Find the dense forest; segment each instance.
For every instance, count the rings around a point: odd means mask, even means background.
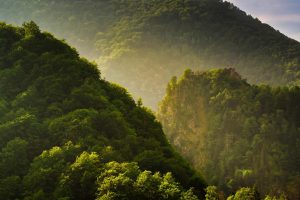
[[[300,198],[300,43],[282,34],[277,30],[240,10],[232,4],[223,0],[0,0],[0,199],[7,200],[180,200],[296,200]],[[151,110],[157,110],[157,119]],[[177,79],[187,67],[182,78]]]
[[[204,198],[204,189],[206,185],[199,174],[195,173],[189,166],[171,147],[167,141],[160,125],[152,113],[142,105],[140,101],[136,103],[124,88],[101,79],[97,66],[78,56],[77,51],[69,46],[65,42],[55,39],[50,33],[42,32],[34,22],[29,22],[20,27],[15,27],[0,23],[0,153],[0,199],[7,200],[23,199],[28,200],[51,200],[55,199],[64,200],[92,200],[147,199],[194,200]]]
[[[203,174],[209,184],[215,185],[226,193],[230,193],[241,187],[255,187],[261,195],[267,194],[280,196],[285,195],[292,200],[300,199],[300,167],[300,87],[296,86],[290,87],[272,87],[265,85],[251,85],[245,80],[232,68],[196,72],[187,69],[181,79],[173,77],[167,86],[167,94],[161,103],[158,116],[163,126],[168,139],[190,163]],[[216,187],[210,189],[216,192]]]
[[[79,52],[91,59],[96,59],[102,70],[104,76],[108,79],[123,85],[136,97],[142,97],[145,105],[150,106],[155,109],[157,103],[163,96],[168,81],[174,75],[180,75],[185,68],[198,69],[233,67],[251,83],[264,83],[276,85],[288,84],[293,85],[299,85],[300,49],[300,43],[283,35],[278,31],[243,12],[230,3],[220,0],[142,0],[138,1],[124,0],[78,0],[74,1],[66,0],[0,0],[0,19],[12,23],[20,24],[31,19],[39,23],[43,29],[48,30],[63,38],[79,49]]]

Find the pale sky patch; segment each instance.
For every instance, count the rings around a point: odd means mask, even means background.
[[[300,23],[300,14],[277,14],[279,15],[273,14],[262,15],[264,14],[260,15],[257,16],[257,17],[264,22],[269,23]]]
[[[254,17],[256,17],[262,21],[263,23],[267,23],[287,36],[300,41],[300,0],[226,0],[234,4],[242,10]]]

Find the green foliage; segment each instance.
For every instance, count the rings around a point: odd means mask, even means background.
[[[120,163],[112,162],[107,164],[103,167],[105,169],[97,179],[98,185],[98,195],[97,199],[101,200],[108,199],[143,199],[147,200],[162,199],[168,199],[173,200],[178,199],[190,199],[188,200],[199,199],[193,194],[192,190],[184,191],[182,189],[178,183],[176,183],[170,172],[162,176],[159,172],[153,174],[149,171],[141,171],[136,163]]]
[[[0,194],[2,199],[11,200],[20,198],[23,191],[21,179],[19,176],[9,176],[4,179],[0,179]]]
[[[7,143],[7,144],[2,150],[0,153],[0,168],[2,177],[7,177],[15,175],[21,176],[25,174],[27,170],[29,162],[27,154],[28,148],[28,144],[26,141],[19,138],[15,138]]]
[[[105,75],[108,79],[126,86],[135,98],[142,97],[145,105],[156,108],[158,102],[163,96],[166,83],[174,75],[179,75],[187,67],[198,70],[202,69],[232,66],[252,83],[289,84],[299,85],[300,43],[287,37],[278,31],[243,12],[229,2],[216,0],[145,0],[141,1],[123,0],[93,0],[83,1],[55,0],[51,1],[41,0],[0,0],[0,18],[10,23],[21,24],[25,21],[35,20],[40,25],[42,30],[49,30],[74,45],[82,54],[98,61],[102,68]],[[38,33],[36,26],[32,26],[32,23],[26,23],[26,34]]]
[[[95,194],[97,190],[95,184],[97,175],[98,175],[101,169],[101,164],[100,159],[98,154],[94,152],[90,153],[86,152],[82,152],[71,165],[69,165],[67,169],[61,176],[59,182],[59,187],[57,187],[56,195],[62,197],[67,197],[71,199],[94,199]]]
[[[227,198],[227,200],[260,200],[260,199],[255,190],[251,188],[241,188],[234,194],[236,195],[233,195]]]
[[[182,193],[180,200],[197,200],[198,199],[196,195],[194,195],[192,189],[190,189],[187,191]]]
[[[250,85],[244,80],[232,69],[222,69],[202,72],[187,72],[178,82],[173,78],[169,84],[166,96],[162,102],[159,110],[158,117],[162,123],[170,143],[197,169],[201,171],[210,184],[215,185],[228,194],[233,192],[242,187],[251,187],[255,185],[261,194],[276,194],[281,191],[287,194],[290,199],[299,199],[299,169],[298,164],[300,160],[299,148],[300,112],[299,106],[300,98],[300,87],[272,87],[264,85]]]
[[[41,33],[39,27],[38,28],[37,24],[32,21],[31,21],[27,23],[24,23],[23,25],[25,33],[25,37],[36,37],[40,35],[41,35]]]
[[[206,192],[205,199],[208,200],[219,200],[219,195],[217,189],[217,187],[215,186],[209,186],[206,188]]]
[[[134,197],[140,195],[139,190],[132,194],[130,182],[122,179],[115,179],[117,187],[128,187],[124,190],[114,190],[100,181],[101,177],[109,184],[108,180],[118,175],[111,175],[113,169],[105,169],[114,166],[130,173],[128,179],[136,181],[139,174],[143,175],[137,163],[127,164],[137,160],[143,170],[148,170],[150,174],[161,173],[159,182],[154,193],[166,199],[177,199],[191,187],[195,188],[195,194],[197,198],[203,196],[205,184],[199,175],[193,171],[190,167],[181,157],[177,155],[168,143],[160,125],[151,112],[136,103],[124,88],[101,79],[100,74],[96,66],[85,59],[79,57],[77,52],[64,42],[56,39],[50,33],[42,33],[34,22],[29,22],[18,28],[1,23],[0,28],[1,53],[0,58],[0,182],[0,193],[1,199],[47,200],[56,199],[64,200],[79,199],[85,200],[108,197],[113,190],[113,195],[121,196],[125,193]],[[151,163],[153,158],[160,158],[163,163]],[[193,197],[194,193],[190,192],[186,194]],[[101,188],[106,191],[103,197]],[[175,178],[171,177],[169,171],[173,173]],[[153,155],[150,159],[146,155]]]
[[[269,196],[266,196],[264,200],[287,200],[287,199],[286,195],[282,194],[281,195],[277,197],[275,196],[272,197],[268,195]]]

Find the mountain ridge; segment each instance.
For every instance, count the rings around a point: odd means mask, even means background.
[[[158,114],[158,118],[162,123],[168,139],[183,156],[197,169],[202,172],[209,184],[217,186],[227,193],[231,193],[241,187],[250,187],[255,186],[261,195],[265,194],[277,195],[281,192],[285,192],[290,199],[298,199],[300,193],[296,192],[299,185],[299,171],[296,167],[300,157],[298,152],[299,146],[299,106],[300,90],[299,86],[291,87],[272,87],[265,85],[251,85],[231,68],[197,72],[187,70],[181,79],[174,78],[169,82],[166,95],[161,103]]]
[[[2,13],[7,15],[1,17],[10,22],[21,22],[32,19],[71,41],[87,55],[94,58],[100,58],[98,61],[103,73],[107,79],[125,86],[132,93],[135,98],[142,97],[146,105],[154,109],[164,94],[164,87],[173,75],[180,75],[187,67],[196,70],[214,68],[224,68],[233,67],[251,83],[262,83],[276,85],[299,85],[300,43],[285,36],[268,25],[264,24],[248,15],[230,3],[217,0],[198,0],[132,1],[107,1],[103,0],[91,1],[75,1],[71,3],[67,1],[36,1],[32,0],[16,1],[13,6],[11,1],[2,0],[4,5]]]
[[[55,39],[50,33],[42,33],[34,22],[29,22],[20,27],[14,27],[0,22],[0,40],[2,44],[0,51],[0,162],[0,196],[4,199],[41,199],[45,200],[56,199],[117,199],[122,198],[151,199],[152,197],[164,199],[201,199],[204,195],[204,188],[206,184],[199,174],[194,171],[169,144],[163,132],[160,124],[149,110],[134,101],[125,89],[102,79],[96,66],[78,55],[77,51],[62,41]],[[150,197],[148,191],[152,191]]]

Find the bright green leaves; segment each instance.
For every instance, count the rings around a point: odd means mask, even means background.
[[[33,163],[32,163],[28,173],[24,179],[24,185],[26,189],[29,193],[33,195],[40,190],[44,192],[49,194],[53,192],[58,183],[58,180],[64,170],[66,171],[67,163],[75,161],[76,156],[79,152],[78,151],[79,147],[74,145],[68,142],[64,147],[54,147],[48,151],[44,151],[41,155],[34,159]]]
[[[141,171],[138,166],[134,163],[120,163],[112,162],[105,165],[105,171],[99,176],[97,181],[99,185],[98,192],[98,198],[96,198],[100,200],[109,199],[145,199],[149,200],[162,199],[167,199],[171,200],[180,199],[189,199],[190,196],[192,200],[193,199],[199,199],[190,191],[184,192],[177,182],[175,181],[170,173],[168,173],[162,176],[160,173],[154,173],[154,174],[149,171]]]
[[[180,191],[179,184],[175,182],[174,178],[172,177],[171,173],[168,173],[164,175],[159,187],[159,191],[161,192],[164,199],[178,199],[180,195]]]
[[[75,162],[68,166],[65,172],[61,176],[59,181],[59,185],[56,191],[56,195],[61,197],[64,196],[68,197],[72,199],[83,199],[81,200],[90,199],[94,199],[96,191],[96,187],[95,182],[97,176],[100,172],[102,164],[100,162],[100,156],[94,152],[90,153],[86,152],[82,152],[76,159]]]
[[[242,188],[238,190],[235,194],[236,195],[233,195],[227,198],[227,200],[258,200],[260,199],[259,195],[254,188]]]
[[[209,186],[205,189],[206,193],[205,198],[207,200],[219,200],[219,196],[218,191],[216,186]]]
[[[62,147],[54,147],[51,149],[43,152],[40,156],[36,157],[32,163],[28,173],[24,179],[24,185],[27,192],[26,195],[32,197],[39,194],[44,193],[52,196],[54,192],[59,183],[59,180],[63,173],[67,168],[69,164],[75,161],[76,157],[80,152],[80,147],[73,144],[69,142]]]
[[[48,151],[44,151],[40,156],[36,158],[31,167],[30,172],[25,178],[24,183],[27,190],[32,187],[31,193],[26,193],[26,198],[31,199],[49,197],[49,199],[57,199],[64,198],[84,200],[89,199],[129,199],[147,199],[151,200],[162,199],[175,200],[179,199],[186,200],[196,200],[198,199],[191,190],[185,191],[169,172],[163,175],[158,172],[153,174],[151,171],[143,171],[138,167],[137,163],[120,163],[116,162],[102,163],[101,155],[94,152],[80,152],[80,147],[75,146],[71,143],[67,143],[63,148],[55,147]]]

